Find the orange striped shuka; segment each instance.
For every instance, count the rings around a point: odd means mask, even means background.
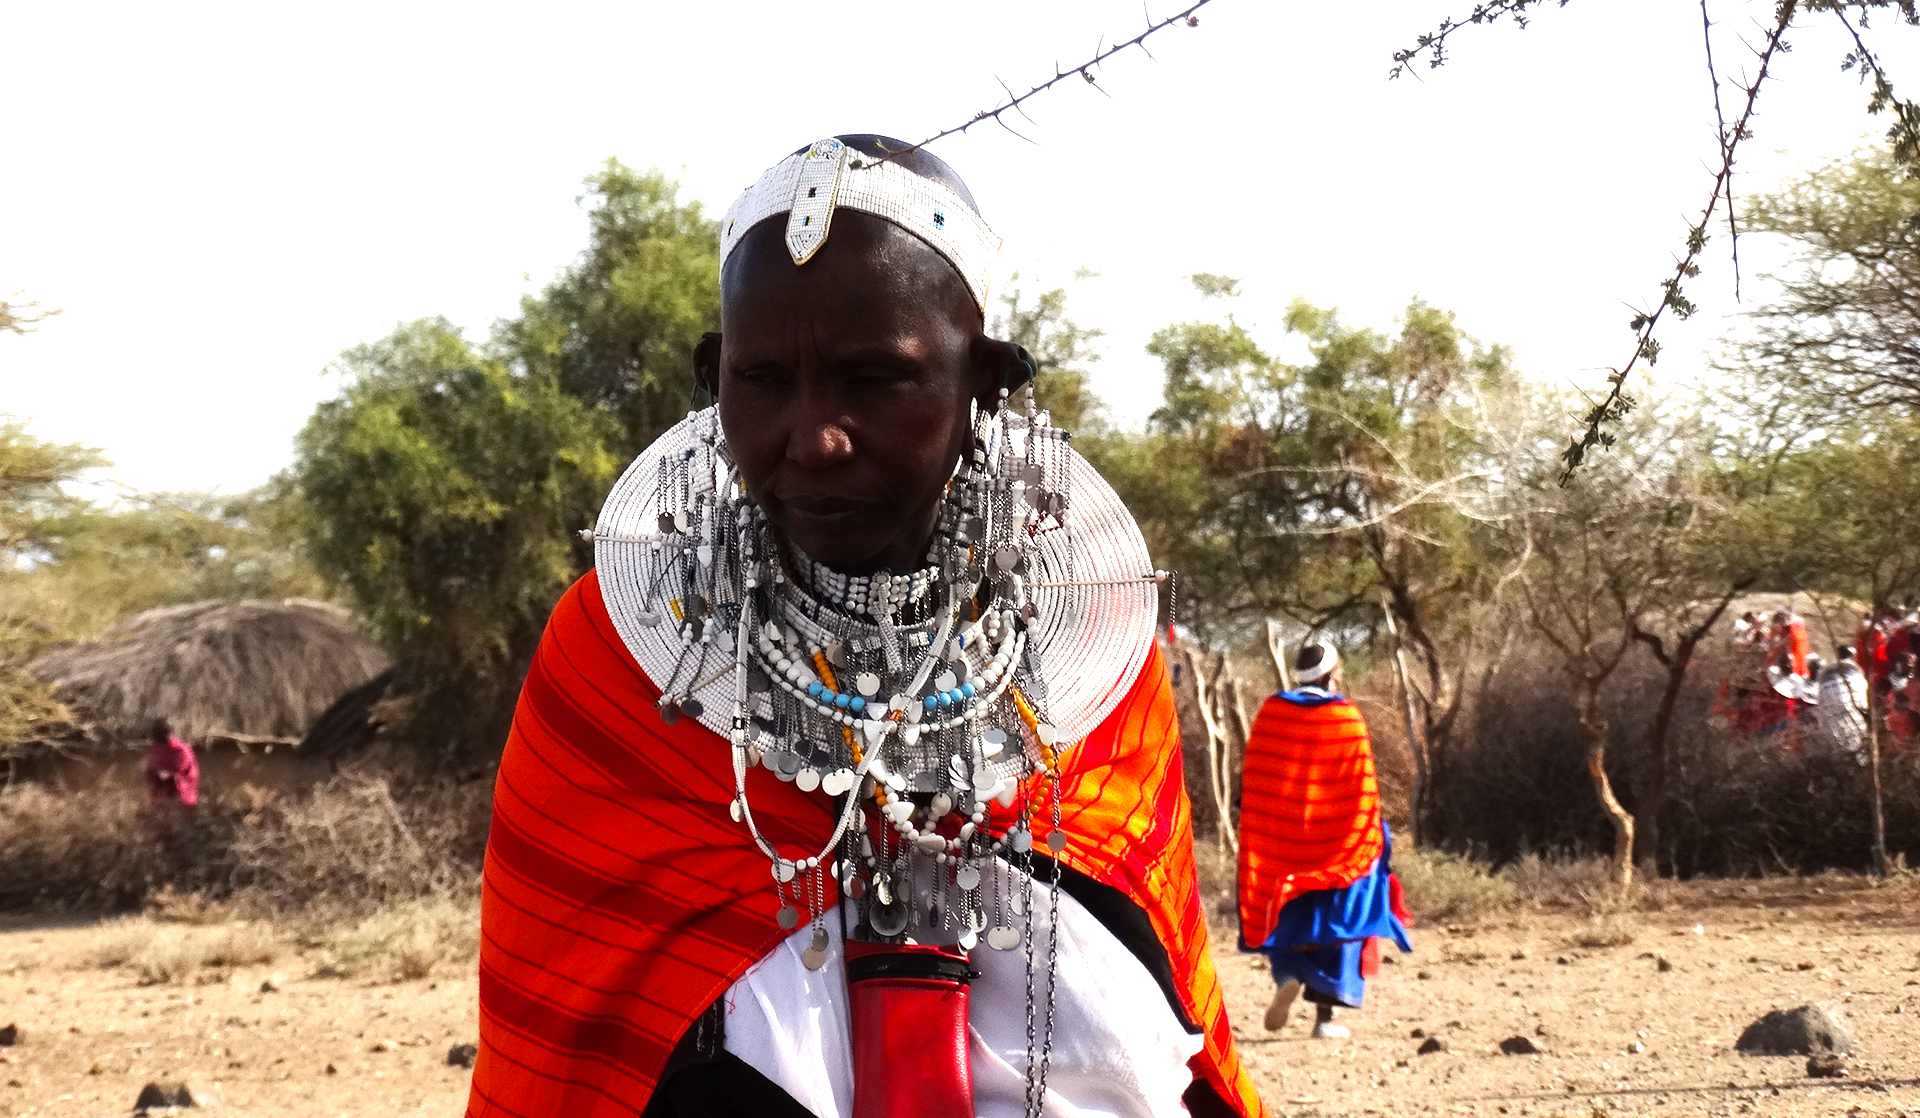
[[[1285,903],[1308,892],[1348,887],[1368,873],[1382,853],[1381,805],[1368,732],[1359,711],[1343,697],[1308,705],[1276,695],[1265,701],[1251,728],[1243,766],[1241,832],[1238,866],[1239,909],[1243,947],[1259,948],[1271,936]]]
[[[733,777],[728,743],[690,718],[666,726],[654,706],[660,693],[623,647],[590,572],[558,604],[530,669],[501,763],[484,872],[479,987],[480,1045],[467,1113],[472,1118],[631,1115],[644,1109],[676,1044],[698,1016],[783,938],[768,861],[729,815]],[[1145,912],[1168,955],[1182,1007],[1206,1036],[1190,1066],[1245,1118],[1266,1113],[1236,1050],[1211,956],[1193,860],[1190,808],[1183,784],[1177,720],[1164,661],[1156,647],[1119,707],[1069,755],[1061,787],[1061,826],[1068,842],[1058,861],[1124,893]],[[830,802],[754,767],[746,781],[761,832],[789,858],[817,851],[834,828]],[[1033,813],[1036,841],[1050,833],[1051,803],[1042,795]],[[989,826],[1002,831],[1013,815],[998,811]]]

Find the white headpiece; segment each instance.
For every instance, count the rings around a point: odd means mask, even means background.
[[[787,213],[785,240],[793,262],[804,265],[827,241],[835,208],[845,207],[878,216],[918,236],[953,264],[984,313],[993,271],[1002,242],[964,198],[948,186],[910,171],[899,163],[861,154],[840,140],[828,138],[780,161],[767,171],[732,204],[723,221],[720,250],[721,266],[750,229],[768,217]]]
[[[1319,657],[1314,663],[1302,665],[1296,664],[1295,673],[1297,681],[1302,685],[1318,683],[1330,675],[1339,665],[1339,657],[1334,645],[1322,643],[1307,646],[1308,649],[1318,649]]]

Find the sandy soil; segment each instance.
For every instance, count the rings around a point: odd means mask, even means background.
[[[1920,1115],[1920,895],[1833,879],[1685,886],[1666,911],[1648,915],[1634,942],[1614,947],[1577,947],[1584,923],[1571,916],[1531,916],[1490,927],[1416,930],[1417,953],[1383,970],[1365,1010],[1342,1016],[1354,1035],[1345,1041],[1309,1040],[1310,1009],[1277,1035],[1259,1027],[1272,985],[1259,960],[1225,951],[1218,956],[1245,1052],[1275,1114],[1686,1115]],[[202,971],[192,983],[141,986],[133,970],[94,964],[100,930],[91,924],[0,924],[0,1024],[18,1022],[21,1042],[0,1050],[0,1115],[124,1115],[147,1080],[185,1080],[221,1109],[241,1113],[361,1116],[460,1112],[468,1073],[445,1062],[449,1046],[474,1039],[474,982],[467,975],[394,984],[309,976],[312,961],[289,955],[273,965]],[[1851,1022],[1861,1047],[1844,1080],[1810,1080],[1803,1059],[1748,1057],[1731,1050],[1739,1031],[1760,1013],[1819,999],[1833,1003]],[[1501,1056],[1498,1043],[1519,1034],[1537,1042],[1540,1055]],[[1415,1029],[1444,1040],[1447,1052],[1418,1056]],[[263,994],[262,981],[275,974],[280,989]]]

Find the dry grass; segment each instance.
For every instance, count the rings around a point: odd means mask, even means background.
[[[1575,929],[1569,938],[1575,946],[1593,948],[1625,946],[1635,942],[1644,929],[1644,922],[1638,913],[1622,911],[1592,916]]]
[[[154,935],[129,962],[143,985],[182,983],[194,978],[209,961],[207,945],[202,939],[179,930]]]
[[[1396,853],[1393,866],[1405,890],[1409,909],[1422,922],[1445,924],[1466,924],[1482,922],[1513,910],[1519,892],[1507,875],[1490,873],[1487,868],[1465,857],[1427,849],[1409,849]]]
[[[231,927],[214,938],[206,947],[205,960],[206,965],[232,967],[268,964],[278,960],[286,945],[284,936],[269,924],[250,922]]]
[[[319,973],[343,977],[367,977],[392,981],[425,978],[439,969],[470,965],[477,955],[479,940],[478,899],[442,894],[404,903],[353,923],[342,924],[320,923],[309,928],[306,938],[318,949]]]
[[[101,968],[113,968],[128,965],[147,945],[154,935],[151,922],[141,918],[128,916],[107,921],[98,926],[97,935],[88,954],[88,963]]]
[[[1618,914],[1660,910],[1667,906],[1670,884],[1637,874],[1631,886],[1623,892],[1612,881],[1610,860],[1601,857],[1559,858],[1527,854],[1502,872],[1511,880],[1522,903],[1537,910],[1570,912],[1596,919]]]

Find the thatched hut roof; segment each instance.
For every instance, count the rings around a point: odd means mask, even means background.
[[[315,600],[288,599],[202,602],[149,610],[120,623],[97,640],[66,645],[37,658],[28,669],[50,685],[97,737],[142,742],[153,718],[165,718],[189,741],[215,738],[296,740],[340,697],[389,668],[390,656],[356,629],[347,611]]]

